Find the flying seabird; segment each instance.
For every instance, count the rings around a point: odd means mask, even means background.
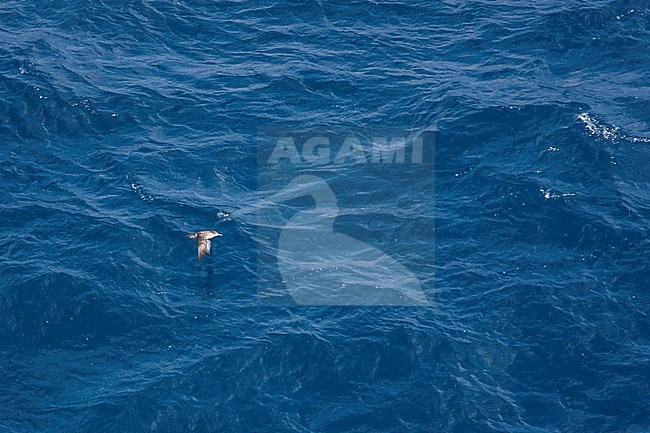
[[[199,232],[188,234],[186,238],[197,239],[198,254],[198,259],[201,261],[206,254],[210,254],[211,250],[211,243],[210,239],[217,237],[222,236],[222,234],[216,231],[199,231]]]

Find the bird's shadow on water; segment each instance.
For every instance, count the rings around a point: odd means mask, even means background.
[[[206,275],[199,291],[197,291],[197,295],[204,299],[209,300],[215,299],[218,295],[217,287],[214,274],[214,265],[211,260],[206,264]]]
[[[202,282],[198,285],[195,294],[204,300],[209,301],[218,301],[222,303],[240,303],[245,300],[248,303],[255,303],[257,297],[255,281],[251,281],[245,274],[247,271],[243,269],[234,269],[230,266],[228,269],[210,261],[201,270],[201,278]]]
[[[215,265],[213,257],[204,258],[204,266],[201,266],[200,273],[202,282],[197,286],[196,295],[205,300],[218,300],[222,301],[228,297],[228,293],[230,293],[229,286],[231,285],[228,280],[227,272],[220,268],[215,271],[216,263]]]

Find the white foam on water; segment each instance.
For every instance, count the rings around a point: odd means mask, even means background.
[[[599,121],[597,117],[591,115],[587,112],[582,112],[576,116],[579,121],[581,121],[584,126],[587,133],[591,136],[596,136],[609,141],[613,141],[624,140],[632,142],[650,143],[650,138],[642,137],[634,137],[626,135],[621,132],[619,127],[606,125]]]

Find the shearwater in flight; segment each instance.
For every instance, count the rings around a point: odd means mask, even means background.
[[[188,234],[187,237],[192,239],[197,238],[198,258],[200,262],[204,258],[206,254],[210,254],[211,250],[211,238],[222,236],[222,234],[216,231],[199,231],[199,232]]]

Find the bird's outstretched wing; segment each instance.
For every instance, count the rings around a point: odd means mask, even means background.
[[[211,250],[211,241],[204,236],[199,235],[198,237],[197,235],[198,253],[198,257],[200,261],[204,258],[206,254],[210,254]]]

